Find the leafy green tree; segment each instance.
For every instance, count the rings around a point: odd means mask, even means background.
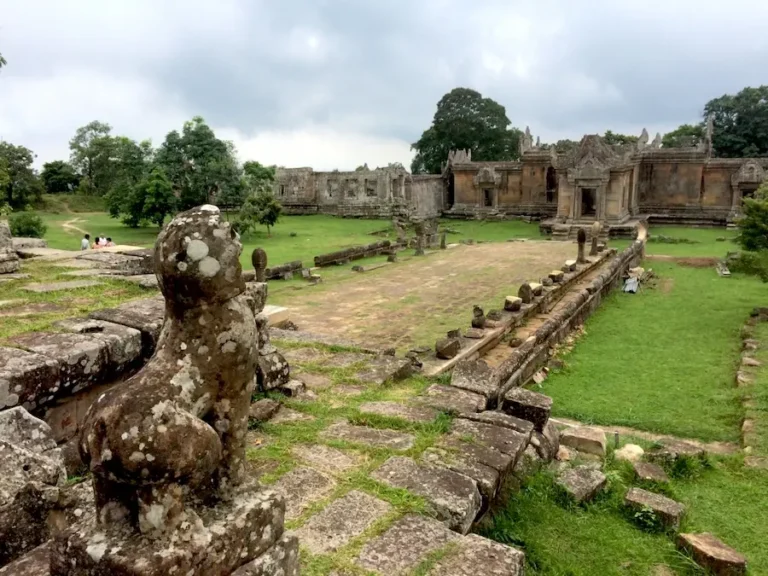
[[[4,57],[0,53],[0,69],[5,66],[7,66],[7,62]]]
[[[683,124],[676,129],[664,135],[662,139],[662,148],[672,148],[695,147],[699,145],[703,139],[705,130],[703,124],[692,125],[688,124]]]
[[[162,226],[166,216],[175,212],[177,200],[173,192],[172,186],[161,166],[154,166],[146,177],[132,186],[126,179],[119,183],[108,198],[110,215],[115,218],[120,217],[125,225],[134,228],[138,227],[144,222],[152,222],[158,226]]]
[[[630,135],[626,135],[615,133],[608,129],[603,136],[604,142],[609,145],[622,145],[635,144],[639,139],[639,137]]]
[[[271,190],[275,180],[276,166],[265,166],[256,161],[246,161],[243,166],[244,179],[249,192],[252,194],[257,193],[263,190]]]
[[[713,146],[715,155],[721,157],[752,157],[768,155],[768,85],[755,88],[747,87],[735,95],[724,95],[708,102],[704,108],[704,118],[713,117]]]
[[[0,142],[0,181],[4,182],[2,188],[4,200],[14,209],[24,208],[32,198],[40,199],[43,189],[37,174],[33,168],[34,155],[32,151],[23,146],[16,146],[6,142]]]
[[[111,126],[105,123],[94,121],[77,129],[75,135],[70,141],[69,145],[71,153],[70,163],[83,177],[81,192],[96,194],[101,196],[105,195],[110,191],[115,179],[113,160],[117,143],[115,139],[110,135]]]
[[[754,251],[768,250],[768,183],[764,183],[756,192],[753,198],[745,198],[743,201],[743,215],[738,222],[739,231],[738,242],[745,250]]]
[[[64,161],[56,160],[57,161],[48,162],[43,165],[43,169],[41,173],[41,178],[46,191],[49,194],[65,193],[70,192],[76,189],[79,183],[79,178],[70,164]]]
[[[205,203],[217,203],[221,198],[229,202],[242,197],[241,179],[242,173],[237,161],[234,147],[231,143],[218,139],[213,131],[201,117],[196,117],[185,123],[181,135],[176,131],[170,132],[156,154],[156,162],[163,167],[179,200],[179,208],[183,210]]]
[[[234,224],[235,228],[241,235],[249,232],[254,229],[257,224],[266,226],[268,236],[271,236],[271,228],[277,223],[282,212],[282,206],[275,198],[271,190],[266,188],[248,196],[242,206],[237,219]]]
[[[504,107],[490,98],[484,98],[479,92],[465,88],[456,88],[444,95],[438,103],[431,127],[424,131],[420,139],[410,147],[417,152],[411,167],[413,173],[439,173],[450,151],[460,149],[471,149],[473,160],[490,161],[512,160],[519,158],[518,143],[521,132],[516,129],[509,129],[510,123]]]
[[[173,192],[173,189],[169,180],[161,167],[155,166],[150,173],[146,181],[141,185],[144,189],[145,196],[144,211],[144,218],[155,224],[161,228],[167,215],[173,214],[176,210],[177,200]]]

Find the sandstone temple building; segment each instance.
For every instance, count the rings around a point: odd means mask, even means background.
[[[712,155],[712,126],[710,121],[703,144],[688,148],[662,148],[660,135],[650,142],[645,129],[636,144],[611,147],[598,135],[585,135],[577,147],[565,154],[535,144],[528,129],[520,141],[520,161],[498,162],[475,162],[468,151],[452,151],[440,175],[412,175],[401,167],[349,172],[314,172],[311,168],[277,169],[275,193],[288,214],[320,213],[354,217],[390,217],[398,207],[404,206],[420,217],[486,218],[529,217],[542,221],[542,228],[558,237],[574,237],[577,229],[599,221],[610,235],[632,235],[640,219],[660,223],[712,226],[731,225],[741,212],[742,199],[751,195],[766,178],[768,159],[747,159],[717,158]]]

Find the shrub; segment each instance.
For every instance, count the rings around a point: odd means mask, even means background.
[[[26,237],[43,238],[47,230],[47,226],[39,215],[29,212],[23,212],[11,215],[9,223],[12,235],[16,237]]]
[[[736,255],[729,256],[727,259],[727,265],[731,271],[760,277],[763,282],[768,282],[768,249],[764,249],[756,252],[743,252]]]

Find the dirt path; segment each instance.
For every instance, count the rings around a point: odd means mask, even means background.
[[[432,346],[435,340],[451,329],[469,327],[474,303],[489,309],[502,307],[505,295],[516,294],[521,282],[540,279],[554,269],[559,269],[565,260],[575,257],[577,245],[570,243],[530,241],[463,246],[436,252],[366,273],[357,274],[344,281],[297,292],[281,299],[280,304],[289,307],[291,320],[302,330],[316,333],[337,335],[383,347],[393,346],[399,349],[422,345]]]
[[[81,234],[86,234],[87,232],[81,228],[80,228],[74,224],[84,221],[82,220],[84,219],[76,217],[61,224],[62,228],[66,231],[70,232],[71,231],[77,232]]]

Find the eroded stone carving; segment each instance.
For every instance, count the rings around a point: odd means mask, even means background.
[[[253,251],[251,257],[251,261],[255,271],[255,282],[266,282],[266,272],[268,261],[266,252],[261,248],[256,247]]]
[[[591,227],[591,243],[590,256],[594,256],[598,254],[598,243],[600,234],[602,229],[602,225],[599,221],[595,221]]]
[[[218,209],[210,205],[179,214],[159,235],[155,250],[155,266],[166,305],[165,321],[156,353],[139,373],[100,397],[90,410],[81,435],[80,455],[93,473],[99,522],[106,524],[123,519],[132,521],[144,534],[159,533],[176,528],[184,508],[184,500],[200,488],[223,495],[242,480],[247,411],[255,379],[257,333],[254,314],[244,296],[245,288],[239,260],[242,245],[228,223],[221,222]]]

